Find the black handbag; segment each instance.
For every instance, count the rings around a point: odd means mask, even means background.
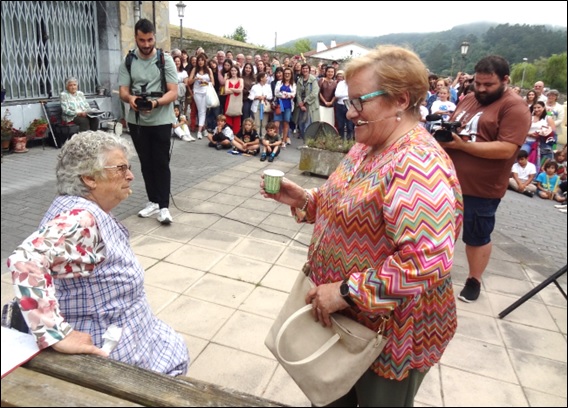
[[[3,306],[2,311],[1,324],[3,327],[12,328],[24,333],[29,333],[29,328],[22,314],[19,304],[15,298],[13,300],[4,305]]]

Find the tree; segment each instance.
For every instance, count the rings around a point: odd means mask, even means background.
[[[222,37],[246,43],[247,37],[247,33],[245,29],[241,26],[239,25],[235,30],[233,34],[231,35],[225,35]]]
[[[306,38],[307,39],[302,39],[296,42],[294,45],[295,52],[298,54],[310,51],[312,49],[310,40]]]
[[[556,89],[561,92],[565,93],[567,88],[567,80],[566,76],[567,68],[567,53],[565,52],[559,55],[554,53],[548,60],[544,72],[544,80],[545,84],[548,84],[551,89]]]

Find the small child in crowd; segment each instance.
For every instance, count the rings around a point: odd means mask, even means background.
[[[439,89],[438,94],[438,100],[434,101],[431,107],[431,114],[441,115],[444,121],[448,121],[450,119],[451,115],[456,109],[456,105],[450,101],[450,92],[447,87],[443,87]]]
[[[227,121],[225,115],[221,114],[217,116],[217,125],[214,130],[214,134],[208,133],[207,137],[209,141],[208,146],[216,148],[218,150],[231,148],[234,137],[233,131],[229,125],[227,125]]]
[[[175,135],[177,135],[181,140],[190,142],[196,139],[192,137],[187,123],[186,116],[181,114],[179,105],[175,104],[173,109],[175,114],[176,120],[172,125],[173,130]]]
[[[258,155],[260,148],[260,141],[258,137],[258,134],[254,126],[254,119],[248,118],[243,121],[243,126],[236,135],[233,140],[233,151],[237,153],[245,153],[253,155]]]
[[[560,177],[556,173],[558,168],[558,164],[554,161],[551,161],[546,164],[544,170],[546,171],[541,173],[536,177],[538,196],[544,199],[554,199],[555,190],[556,191],[560,181]]]
[[[536,168],[534,164],[528,161],[528,154],[525,150],[520,150],[517,156],[517,162],[513,164],[511,172],[511,177],[509,180],[509,187],[513,190],[528,196],[532,198],[537,189],[537,187],[532,183],[536,175]]]
[[[260,159],[260,161],[264,161],[268,159],[269,162],[273,162],[275,157],[280,153],[280,147],[282,143],[281,139],[277,132],[277,128],[274,122],[269,122],[266,126],[266,133],[263,137],[262,141],[263,149]]]

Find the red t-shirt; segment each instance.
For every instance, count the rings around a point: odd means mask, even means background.
[[[507,88],[500,99],[486,106],[479,104],[473,92],[469,94],[459,103],[451,121],[459,121],[463,124],[460,133],[465,132],[475,136],[475,143],[502,141],[513,143],[519,147],[509,159],[487,159],[474,156],[460,150],[452,149],[446,150],[454,163],[461,186],[463,194],[484,198],[501,198],[505,195],[512,166],[516,159],[518,151],[524,142],[531,122],[531,116],[527,105],[521,97]]]

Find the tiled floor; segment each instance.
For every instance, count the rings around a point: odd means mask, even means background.
[[[124,222],[131,232],[134,250],[145,268],[147,295],[156,314],[184,335],[191,354],[190,377],[209,382],[295,406],[310,406],[309,402],[264,346],[264,339],[306,258],[312,226],[296,224],[289,215],[289,208],[259,196],[259,174],[267,165],[256,160],[245,162],[215,176],[215,181],[205,181],[174,196],[177,208],[170,207],[175,222],[169,227],[159,225],[155,219],[127,218]],[[430,370],[416,398],[416,406],[567,406],[567,324],[566,301],[555,286],[551,285],[502,320],[497,318],[498,313],[544,279],[543,275],[524,266],[499,248],[495,248],[482,285],[482,293],[478,302],[469,305],[458,301],[458,331],[439,364]],[[320,185],[324,179],[302,175],[293,163],[275,162],[269,166],[285,171],[288,177],[306,187]],[[467,264],[463,245],[459,242],[453,272],[456,294],[460,291],[467,274]],[[5,273],[2,277],[2,302],[13,296]]]

